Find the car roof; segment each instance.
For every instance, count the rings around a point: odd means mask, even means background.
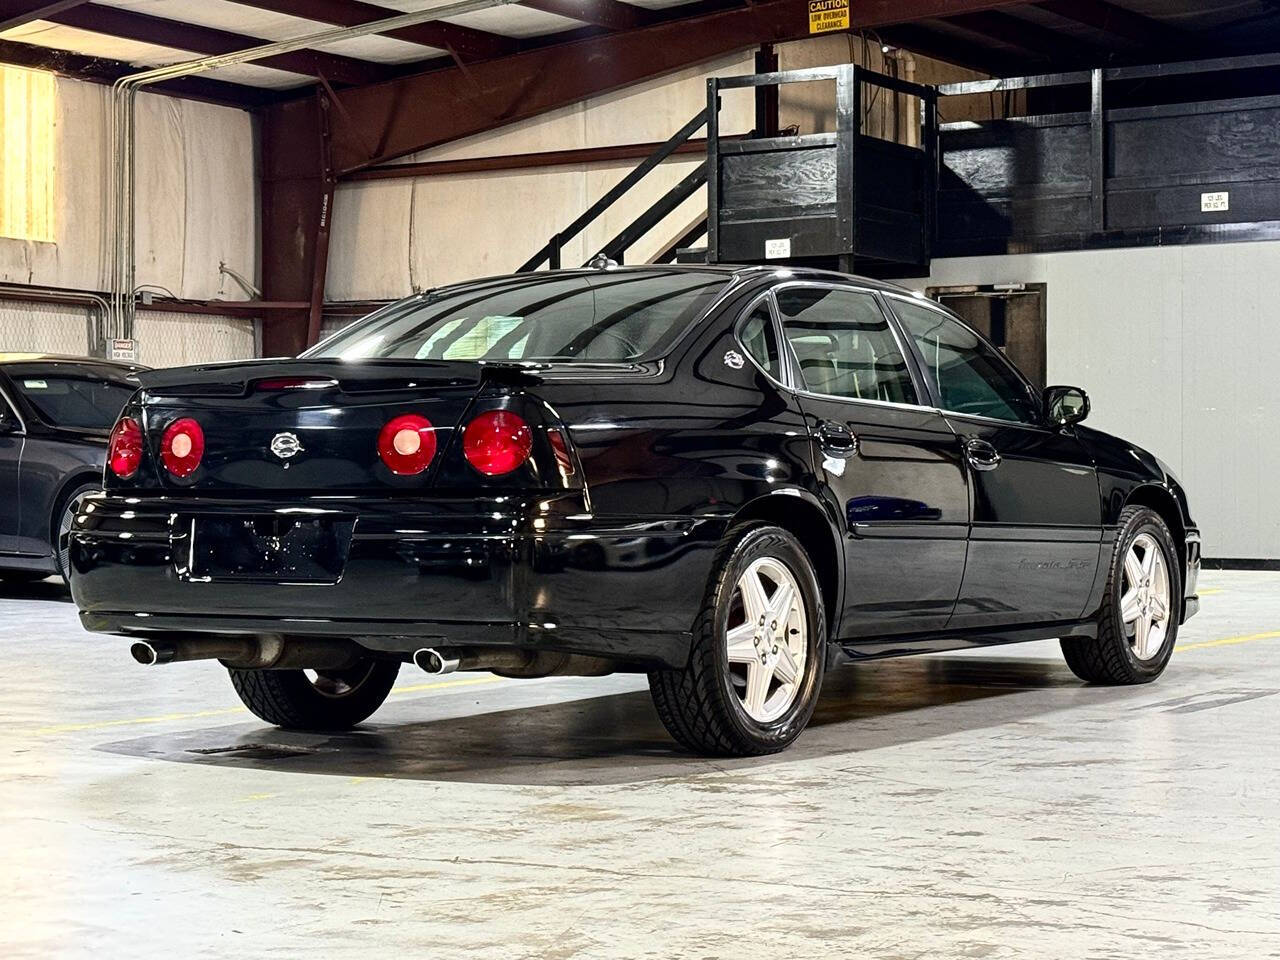
[[[594,276],[603,273],[668,273],[672,271],[680,271],[724,274],[728,277],[755,278],[773,275],[785,278],[844,281],[889,292],[915,296],[915,290],[889,281],[816,268],[790,266],[783,263],[771,264],[652,264],[603,268],[586,267],[556,271],[565,275]],[[530,273],[510,275],[516,277],[538,275]]]
[[[525,279],[534,282],[552,272],[568,277],[592,277],[607,274],[627,273],[636,274],[669,274],[674,271],[682,272],[723,274],[727,280],[735,279],[750,280],[775,276],[788,279],[841,281],[894,294],[917,297],[919,293],[910,288],[884,280],[814,268],[789,266],[785,264],[688,264],[650,264],[630,266],[617,265],[604,268],[587,267],[497,275],[450,283],[422,292],[419,296],[448,293],[495,281]]]

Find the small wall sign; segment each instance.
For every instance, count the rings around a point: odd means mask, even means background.
[[[809,24],[809,34],[816,34],[839,30],[847,30],[850,26],[850,15],[849,0],[809,0],[808,4]]]
[[[1206,192],[1201,194],[1201,212],[1220,212],[1229,210],[1229,193],[1225,191],[1221,192]]]
[[[770,239],[765,241],[765,259],[774,259],[787,258],[791,256],[791,243],[790,238],[784,238],[780,239]]]
[[[111,339],[108,345],[108,358],[115,361],[132,362],[137,362],[137,344],[135,339]]]

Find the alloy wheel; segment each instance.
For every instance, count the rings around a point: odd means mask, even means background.
[[[1120,616],[1134,656],[1140,660],[1148,660],[1159,654],[1167,635],[1172,606],[1169,571],[1163,551],[1153,536],[1143,533],[1135,537],[1125,556],[1120,607]]]
[[[732,598],[726,634],[726,643],[731,684],[745,712],[756,722],[769,723],[781,717],[795,701],[803,682],[808,644],[808,630],[803,596],[795,575],[782,561],[769,557],[762,557],[752,562],[738,579]]]

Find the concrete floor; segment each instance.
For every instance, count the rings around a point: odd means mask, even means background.
[[[142,669],[129,660],[124,643],[84,634],[59,582],[0,588],[0,712],[8,746],[0,757],[0,958],[299,957],[305,949],[327,958],[394,956],[538,958],[1003,957],[1280,957],[1280,573],[1205,573],[1204,611],[1186,627],[1170,669],[1158,684],[1131,689],[1086,689],[1066,670],[1054,642],[845,668],[831,675],[814,725],[787,754],[755,761],[707,762],[674,752],[637,677],[512,682],[474,674],[436,680],[406,668],[390,701],[361,731],[342,736],[290,735],[262,725],[242,710],[223,672],[209,663]]]

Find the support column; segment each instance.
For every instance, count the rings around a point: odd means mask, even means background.
[[[330,100],[322,90],[313,98],[282,104],[267,113],[263,126],[261,246],[263,295],[265,300],[304,302],[310,306],[306,309],[275,311],[264,320],[263,351],[266,356],[294,356],[318,339],[322,318],[329,240],[336,180],[330,158],[329,133]]]

